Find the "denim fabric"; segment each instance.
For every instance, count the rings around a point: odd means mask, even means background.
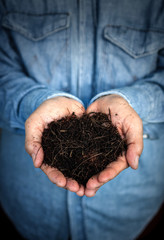
[[[135,239],[158,210],[164,199],[164,183],[163,179],[164,163],[164,36],[164,0],[144,0],[140,1],[130,0],[76,0],[0,0],[0,125],[2,132],[0,139],[0,201],[5,210],[14,223],[16,227],[26,239],[58,239],[68,239],[69,234],[75,240],[85,240],[100,239],[121,240]],[[93,198],[79,197],[75,194],[54,186],[40,169],[35,169],[30,158],[24,148],[24,123],[31,113],[46,99],[56,96],[66,96],[78,100],[86,107],[98,98],[106,94],[118,94],[125,98],[136,111],[143,121],[144,129],[144,150],[140,159],[139,169],[135,171],[130,168],[124,171],[117,177],[103,186]]]

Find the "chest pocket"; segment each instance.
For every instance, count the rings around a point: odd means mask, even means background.
[[[66,87],[68,87],[68,83],[66,82],[67,76],[68,62],[70,50],[69,41],[70,36],[69,35],[70,17],[69,13],[58,13],[40,14],[36,14],[20,13],[15,12],[9,13],[3,18],[2,26],[10,31],[14,44],[14,45],[19,53],[23,63],[29,75],[39,82],[48,83],[56,89],[60,90]],[[62,83],[60,82],[62,77]]]
[[[110,25],[106,27],[104,31],[104,35],[105,39],[113,43],[130,55],[130,56],[134,58],[138,58],[143,57],[156,52],[162,48],[164,47],[164,28],[163,30],[153,29],[136,28],[121,26],[116,26]]]
[[[152,28],[149,29],[136,27],[136,28],[118,25],[106,25],[102,30],[103,36],[100,43],[99,60],[100,58],[99,65],[99,74],[97,82],[98,82],[98,90],[105,91],[113,88],[117,88],[127,86],[132,84],[139,79],[143,79],[157,69],[158,59],[159,55],[159,51],[164,48],[164,29],[160,29]]]
[[[69,27],[69,15],[67,14],[48,14],[38,15],[19,13],[9,13],[4,17],[2,25],[7,28],[17,32],[23,35],[27,38],[33,41],[37,41],[41,40],[50,35],[56,32],[60,31]]]

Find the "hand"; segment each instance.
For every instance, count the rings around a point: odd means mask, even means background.
[[[116,177],[118,174],[129,166],[130,166],[134,169],[138,169],[138,161],[143,149],[143,138],[142,121],[138,115],[132,107],[128,103],[125,99],[118,95],[108,95],[98,99],[89,106],[86,113],[93,112],[101,112],[109,114],[109,107],[111,114],[111,119],[113,123],[117,128],[121,136],[126,138],[128,146],[127,153],[126,151],[126,156],[120,156],[118,160],[108,165],[103,171],[89,179],[86,186],[85,193],[86,196],[91,197],[95,195],[97,190],[104,184],[109,181]]]
[[[51,182],[55,183],[57,186],[65,188],[71,191],[75,192],[80,196],[84,195],[84,187],[79,185],[76,181],[71,179],[65,178],[63,174],[58,170],[47,165],[42,164],[44,156],[43,150],[41,144],[42,134],[44,129],[49,123],[55,119],[59,119],[74,112],[78,116],[83,114],[85,110],[83,106],[77,101],[70,98],[62,97],[57,97],[45,101],[34,111],[26,121],[25,126],[25,148],[28,154],[32,157],[34,166],[37,168],[41,168],[46,175],[47,175]]]

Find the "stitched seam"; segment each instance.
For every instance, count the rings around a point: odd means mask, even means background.
[[[36,37],[35,37],[29,32],[24,31],[24,29],[20,27],[15,26],[17,25],[12,25],[9,23],[2,22],[2,26],[3,26],[9,29],[16,31],[21,34],[27,38],[29,38],[34,41],[37,41],[42,39],[52,34],[53,33],[63,30],[69,27],[70,23],[70,17],[67,13],[67,15],[65,19],[61,19],[59,20],[60,24],[60,25],[63,24],[63,25],[58,27],[59,26],[54,27],[53,30],[50,31],[50,29],[46,34],[45,32],[42,36]],[[60,16],[65,14],[58,14]],[[5,20],[5,17],[4,18]]]
[[[138,28],[132,27],[125,25],[115,25],[109,24],[105,27],[121,28],[119,27],[127,28],[128,29],[137,31],[142,32],[155,32],[164,33],[164,29],[159,28],[155,27],[157,28],[146,28],[148,29]]]
[[[163,47],[164,47],[164,41],[161,41],[160,46],[157,47],[153,49],[148,51],[144,51],[143,53],[138,53],[134,51],[135,50],[129,48],[125,45],[124,44],[122,40],[121,42],[120,38],[118,42],[117,39],[112,37],[112,36],[105,31],[104,34],[104,37],[108,40],[120,47],[126,52],[133,57],[136,58],[143,56],[145,56],[151,54],[155,52]],[[111,26],[113,25],[109,25],[104,29],[106,30],[107,27]],[[131,29],[133,28],[128,28]],[[137,29],[132,29],[135,30]]]
[[[25,12],[13,11],[9,12],[11,11],[7,11],[5,15],[16,14],[31,16],[40,16],[55,15],[65,15],[69,16],[71,14],[67,12],[66,12],[58,13],[60,12],[55,12],[41,13],[31,13],[33,12],[29,13]]]

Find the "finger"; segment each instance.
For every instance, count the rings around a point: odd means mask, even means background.
[[[76,183],[78,182],[72,179],[68,178],[66,181],[66,185],[65,188],[70,191],[75,192],[79,191],[80,188],[78,183]]]
[[[29,119],[31,120],[27,120],[25,126],[26,135],[25,140],[25,148],[28,154],[32,157],[33,161],[35,167],[40,167],[42,163],[43,159],[43,150],[41,145],[41,141],[43,128],[43,124],[38,121],[36,126],[35,123],[34,125],[35,121],[34,119]],[[36,127],[33,127],[34,126]]]
[[[115,177],[122,171],[128,167],[128,164],[125,158],[125,156],[121,156],[123,157],[119,157],[117,161],[110,163],[103,171],[98,174],[95,175],[89,179],[87,183],[86,188],[90,190],[98,190],[102,185],[110,180],[111,180]]]
[[[98,178],[99,174],[97,174],[95,175],[89,179],[86,185],[86,188],[89,190],[95,190],[95,191],[99,189],[103,184],[104,183],[99,182]]]
[[[63,187],[63,189],[66,185],[66,179],[62,173],[58,170],[55,168],[53,168],[47,165],[43,164],[42,163],[41,169],[48,177],[50,181],[60,187]]]
[[[90,197],[94,197],[97,191],[98,190],[95,190],[85,189],[85,194],[84,192],[85,196]]]
[[[80,185],[79,189],[76,193],[77,195],[82,197],[84,194],[84,186],[82,185]]]
[[[28,154],[32,157],[33,163],[36,168],[39,168],[41,165],[43,161],[44,155],[44,153],[41,145],[40,142],[33,141],[29,140],[26,138],[25,143],[25,148]]]
[[[122,157],[119,157],[117,161],[111,163],[101,172],[100,173],[98,176],[98,180],[99,182],[104,184],[105,183],[111,180],[116,177],[119,173],[128,167],[128,164],[125,158],[125,156],[120,156]]]
[[[33,163],[36,168],[40,168],[42,164],[44,156],[44,153],[42,147],[40,143],[33,143],[35,146],[35,148],[32,154],[32,157]]]
[[[139,164],[139,158],[141,154],[141,150],[139,150],[139,148],[137,145],[138,144],[132,143],[128,146],[128,149],[126,155],[127,162],[128,162],[130,167],[134,169],[137,169]],[[141,149],[141,146],[140,148]]]
[[[137,169],[138,167],[139,162],[139,158],[143,150],[143,137],[142,128],[138,129],[136,128],[131,128],[133,129],[129,129],[129,130],[126,134],[127,143],[128,147],[126,155],[126,158],[128,163],[133,169]]]

